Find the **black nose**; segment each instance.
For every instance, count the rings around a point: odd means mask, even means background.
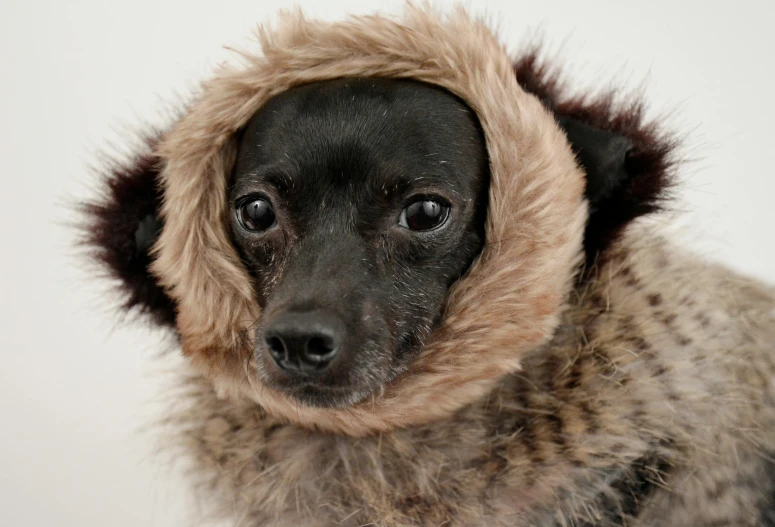
[[[269,353],[280,368],[290,373],[318,373],[328,368],[339,354],[344,333],[343,323],[335,314],[325,311],[295,312],[291,311],[276,315],[265,325],[264,336]]]

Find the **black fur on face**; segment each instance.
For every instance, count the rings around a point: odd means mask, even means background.
[[[255,356],[260,377],[269,387],[284,391],[304,404],[319,406],[347,406],[377,392],[408,365],[441,317],[450,286],[464,274],[483,247],[489,173],[484,137],[474,112],[459,99],[442,89],[414,81],[379,79],[339,79],[296,87],[273,98],[253,116],[242,133],[229,192],[232,238],[254,279],[256,296],[264,312],[255,337]]]

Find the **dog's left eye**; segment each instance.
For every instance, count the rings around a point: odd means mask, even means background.
[[[428,231],[440,227],[447,219],[449,212],[449,206],[439,200],[431,199],[421,199],[410,204],[403,210],[399,218],[399,225],[414,231]]]

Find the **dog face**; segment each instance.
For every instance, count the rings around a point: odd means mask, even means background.
[[[340,79],[295,87],[269,100],[252,118],[243,131],[229,189],[230,228],[234,242],[254,280],[255,295],[263,311],[253,345],[259,378],[267,385],[306,405],[324,407],[349,406],[376,392],[408,366],[433,328],[440,323],[449,287],[464,274],[483,247],[489,173],[484,138],[476,116],[466,104],[445,90],[416,81],[380,79]]]

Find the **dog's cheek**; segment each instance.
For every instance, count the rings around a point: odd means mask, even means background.
[[[446,231],[443,235],[427,241],[413,244],[412,253],[422,253],[417,259],[402,262],[395,284],[392,302],[392,310],[398,322],[395,337],[395,344],[396,357],[406,360],[414,356],[434,329],[441,324],[446,303],[450,289],[458,279],[466,273],[477,256],[481,253],[483,242],[474,225],[469,225],[467,229],[458,228]]]
[[[401,234],[383,237],[375,256],[375,282],[384,284],[385,293],[379,301],[385,313],[385,320],[390,333],[390,348],[391,358],[399,363],[406,362],[419,350],[427,337],[440,320],[447,291],[448,274],[458,266],[459,256],[450,253],[448,246],[454,245],[453,241],[437,237]],[[451,256],[452,262],[444,261]]]
[[[354,357],[350,368],[352,384],[364,387],[371,391],[377,391],[382,387],[383,383],[388,381],[392,375],[395,362],[393,331],[389,318],[389,299],[375,298],[365,306],[363,320],[367,322],[361,325],[359,338],[360,348]]]
[[[407,358],[417,352],[434,327],[440,322],[446,292],[446,288],[440,276],[436,276],[425,267],[407,269],[400,276],[395,284],[391,300],[391,315],[394,321],[393,328],[394,354],[396,358]]]
[[[290,255],[288,246],[280,239],[267,239],[260,243],[252,244],[248,250],[248,257],[243,259],[249,273],[253,279],[257,302],[261,308],[265,308],[271,297],[272,293],[284,275]]]

